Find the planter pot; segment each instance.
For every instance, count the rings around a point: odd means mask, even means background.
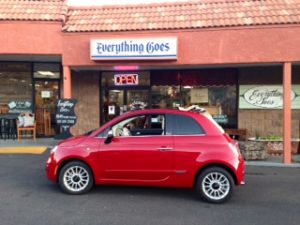
[[[266,147],[267,149],[267,153],[271,155],[279,155],[283,154],[283,141],[267,141]],[[296,154],[299,153],[299,141],[292,141],[291,144],[292,154]]]

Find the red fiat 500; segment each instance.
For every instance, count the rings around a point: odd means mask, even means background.
[[[53,148],[47,161],[47,175],[50,180],[57,182],[63,191],[70,194],[81,194],[90,190],[94,184],[101,185],[107,184],[155,186],[160,187],[194,188],[197,194],[204,200],[215,203],[221,203],[229,199],[235,186],[244,183],[244,161],[240,153],[237,143],[231,139],[215,121],[206,113],[176,110],[160,109],[152,109],[148,110],[139,110],[126,113],[109,122],[97,130],[87,135],[69,138]]]

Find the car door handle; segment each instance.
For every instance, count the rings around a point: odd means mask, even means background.
[[[164,151],[174,150],[173,149],[172,147],[160,147],[158,148],[157,149],[157,150]]]

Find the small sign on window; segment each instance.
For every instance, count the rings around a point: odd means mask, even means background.
[[[108,106],[108,114],[111,115],[115,115],[115,106]]]
[[[41,93],[41,97],[44,98],[50,98],[51,96],[51,91],[42,91]]]

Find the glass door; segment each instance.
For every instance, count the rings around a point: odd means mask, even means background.
[[[110,71],[106,72],[102,72],[101,77],[101,102],[100,111],[101,125],[120,115],[128,111],[136,108],[136,106],[142,107],[146,108],[150,106],[149,98],[150,94],[150,71]]]
[[[57,129],[55,118],[56,104],[59,97],[59,81],[49,80],[35,80],[35,114],[36,120],[37,134],[43,136],[52,136],[57,134]]]
[[[108,90],[103,94],[103,98],[102,100],[103,104],[102,111],[102,123],[105,123],[111,120],[119,115],[123,113],[124,109],[124,90],[120,90],[116,89],[118,90]]]
[[[141,89],[136,90],[118,89],[109,89],[104,91],[102,95],[102,105],[101,109],[102,114],[101,119],[102,124],[103,124],[124,113],[131,110],[134,110],[136,106],[140,107],[145,108],[149,107],[149,90],[144,90],[146,89],[140,90]]]

